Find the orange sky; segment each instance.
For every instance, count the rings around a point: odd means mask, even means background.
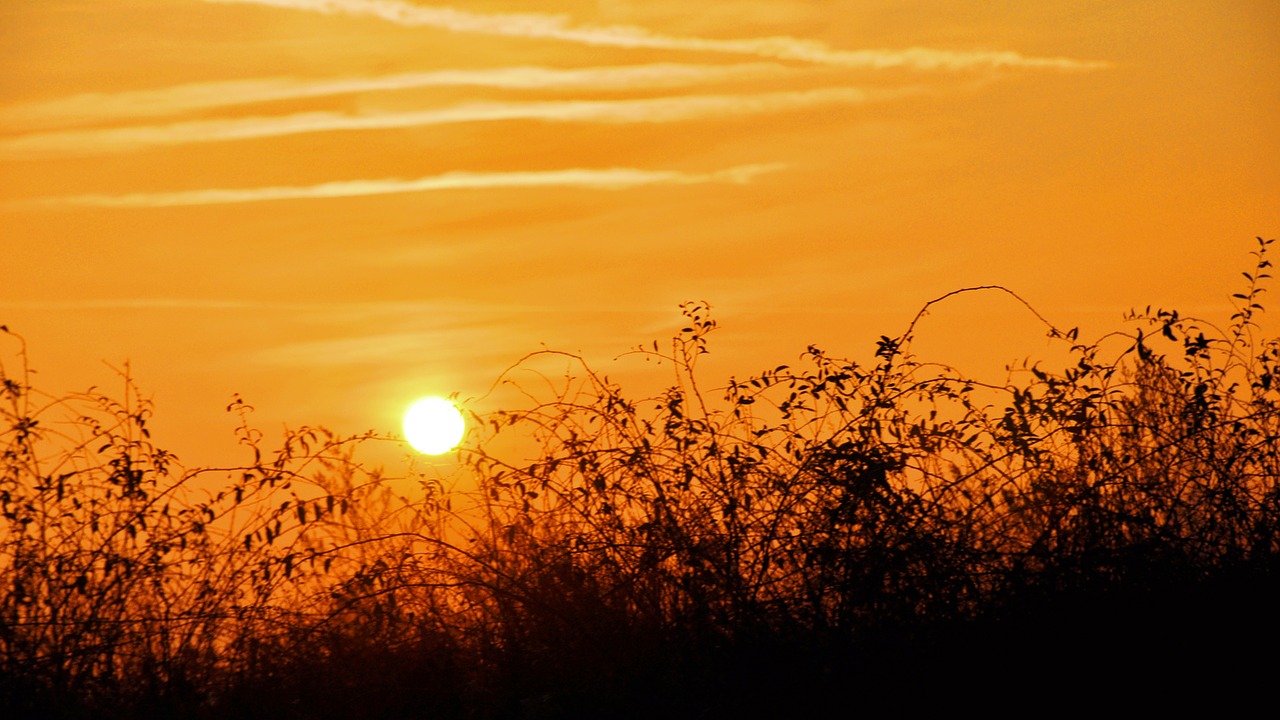
[[[27,338],[40,387],[54,393],[116,383],[105,364],[125,362],[158,405],[158,440],[189,464],[224,463],[234,421],[222,411],[235,391],[257,406],[260,426],[323,424],[341,432],[396,431],[400,412],[419,393],[480,395],[507,365],[542,345],[580,351],[611,376],[640,370],[613,356],[679,328],[678,302],[705,298],[722,325],[707,367],[711,383],[795,360],[809,342],[846,356],[867,356],[877,336],[897,333],[925,301],[966,284],[1005,284],[1055,322],[1107,330],[1131,307],[1155,304],[1223,320],[1256,236],[1276,237],[1280,220],[1280,4],[1270,1],[1156,3],[1085,0],[1042,3],[749,0],[709,3],[613,0],[528,3],[488,0],[437,6],[421,0],[5,0],[0,18],[0,322]],[[1044,349],[1045,342],[1024,311],[995,296],[963,299],[930,315],[917,348],[934,359],[988,369]]]

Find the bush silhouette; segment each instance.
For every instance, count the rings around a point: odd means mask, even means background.
[[[1166,685],[1192,671],[1206,683],[1264,675],[1268,665],[1227,665],[1210,658],[1240,657],[1248,644],[1280,640],[1275,613],[1280,549],[1280,339],[1264,337],[1259,324],[1271,242],[1261,238],[1225,328],[1158,308],[1130,314],[1123,329],[1092,343],[1044,322],[1069,359],[1060,369],[1027,362],[1006,385],[985,384],[913,356],[914,327],[879,339],[867,364],[808,348],[797,363],[707,389],[696,370],[716,325],[705,302],[682,305],[686,325],[665,349],[654,343],[632,352],[671,369],[672,384],[654,397],[635,399],[576,355],[543,350],[519,361],[499,382],[551,360],[569,371],[520,385],[527,405],[476,417],[457,459],[474,492],[445,492],[440,478],[419,474],[420,495],[399,497],[384,474],[358,461],[360,447],[387,439],[302,427],[269,451],[244,401],[232,402],[246,459],[221,468],[186,469],[149,438],[150,407],[125,370],[122,401],[96,391],[50,398],[32,387],[22,340],[3,371],[3,471],[0,486],[0,704],[30,717],[534,717],[767,716],[845,707],[908,706],[995,678],[1026,688],[1064,688],[1080,677],[1114,672]],[[987,287],[960,289],[923,307],[962,293],[1012,291]]]

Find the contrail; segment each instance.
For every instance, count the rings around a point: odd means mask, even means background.
[[[741,39],[716,39],[665,35],[634,26],[606,26],[572,25],[568,16],[536,13],[500,14],[478,14],[447,7],[417,5],[399,0],[205,0],[221,4],[248,4],[309,11],[331,15],[338,14],[373,17],[404,26],[432,27],[449,31],[535,39],[549,39],[594,46],[680,50],[745,55],[848,67],[877,68],[902,67],[930,70],[942,69],[961,70],[983,67],[1019,67],[1070,70],[1085,70],[1106,67],[1107,63],[1066,58],[1032,58],[1010,51],[963,52],[929,49],[840,51],[816,41],[785,36]]]
[[[235,189],[209,189],[164,193],[145,193],[121,195],[82,195],[19,201],[10,204],[31,208],[76,206],[110,208],[145,208],[229,204],[283,200],[353,197],[442,190],[537,187],[567,187],[617,189],[651,185],[721,183],[745,184],[761,174],[782,169],[780,163],[739,166],[702,174],[691,174],[675,171],[622,168],[483,173],[455,172],[420,178],[341,181],[309,186],[281,186]]]
[[[480,102],[424,110],[356,115],[328,112],[302,113],[278,117],[258,117],[191,121],[172,124],[32,133],[0,141],[0,159],[25,159],[69,155],[132,151],[150,147],[271,137],[318,132],[375,130],[473,122],[532,120],[551,122],[662,123],[753,115],[794,110],[856,104],[922,93],[919,88],[861,90],[857,88],[838,87],[751,95],[705,95],[616,100],[515,102]]]
[[[267,102],[355,93],[393,91],[437,87],[478,87],[527,90],[581,90],[614,91],[685,87],[697,84],[762,78],[789,70],[781,64],[759,62],[730,65],[696,65],[669,63],[568,69],[528,66],[479,69],[451,69],[393,74],[381,76],[322,79],[271,78],[189,84],[163,88],[112,93],[90,93],[41,102],[26,103],[0,108],[0,125],[15,130],[71,126],[124,118],[157,117],[208,109]]]

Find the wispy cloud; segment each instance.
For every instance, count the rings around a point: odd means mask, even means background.
[[[48,311],[81,310],[85,311],[148,310],[212,311],[245,310],[256,312],[314,313],[330,320],[346,322],[362,322],[378,318],[396,318],[420,321],[424,318],[465,318],[467,323],[499,317],[515,317],[532,314],[560,314],[581,309],[579,305],[528,301],[516,303],[468,300],[294,302],[247,299],[162,297],[132,297],[128,298],[97,298],[42,300],[21,300],[0,298],[0,308]],[[653,313],[653,308],[647,304],[606,303],[594,303],[590,311],[600,313]]]
[[[292,366],[330,366],[347,367],[372,364],[383,366],[401,363],[421,366],[424,356],[436,360],[474,358],[476,349],[493,346],[495,330],[491,328],[465,327],[450,328],[406,333],[388,333],[286,344],[259,351],[253,355],[259,362]]]
[[[161,125],[146,125],[114,128],[33,133],[0,141],[0,159],[24,159],[138,150],[150,147],[283,136],[304,133],[419,127],[444,124],[512,120],[535,120],[553,122],[662,123],[774,113],[817,107],[859,104],[923,92],[917,88],[879,89],[866,90],[844,87],[745,95],[705,95],[615,100],[517,102],[479,102],[417,111],[356,114],[317,112],[278,116],[193,121]]]
[[[23,207],[58,207],[73,206],[115,208],[148,208],[228,204],[283,200],[353,197],[444,190],[539,187],[567,187],[617,189],[651,185],[721,183],[746,183],[761,174],[782,169],[782,164],[739,166],[701,174],[692,174],[673,171],[625,168],[486,173],[455,172],[409,180],[394,179],[342,181],[309,186],[282,186],[235,189],[208,189],[182,192],[115,195],[86,195],[46,198],[20,202]]]
[[[734,54],[839,66],[872,68],[905,67],[929,70],[962,70],[983,67],[1019,67],[1076,70],[1105,67],[1105,63],[1064,58],[1033,58],[1010,51],[963,52],[922,48],[899,50],[837,50],[817,41],[784,36],[738,39],[723,39],[671,36],[632,26],[605,26],[573,25],[568,16],[534,13],[500,14],[479,14],[448,7],[418,5],[400,0],[205,0],[221,4],[249,4],[333,14],[374,17],[404,26],[421,26],[460,32],[524,38],[557,40],[595,46],[662,49]]]
[[[478,87],[535,90],[629,90],[684,87],[705,83],[754,79],[782,73],[788,69],[779,64],[759,62],[728,65],[695,65],[670,63],[567,69],[526,66],[482,69],[453,69],[374,76],[326,79],[273,78],[188,84],[173,87],[115,93],[89,93],[47,101],[0,107],[0,127],[16,130],[74,126],[122,119],[156,117],[246,104],[357,93],[393,91],[437,87]]]
[[[0,308],[48,311],[82,310],[86,311],[101,310],[107,311],[126,310],[231,310],[260,309],[260,304],[248,301],[236,300],[181,298],[117,298],[113,299],[48,300],[8,300],[0,299]]]

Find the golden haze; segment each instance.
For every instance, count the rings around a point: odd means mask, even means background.
[[[612,375],[648,372],[611,357],[678,328],[678,302],[706,298],[722,326],[705,368],[714,381],[792,360],[811,342],[843,355],[870,354],[875,336],[898,332],[925,301],[966,284],[1002,284],[1015,289],[1054,322],[1106,331],[1131,307],[1155,304],[1222,318],[1256,235],[1274,236],[1280,224],[1280,11],[1274,2],[1062,2],[1006,7],[977,2],[948,3],[946,11],[891,3],[764,0],[696,6],[664,0],[524,4],[491,0],[446,6],[406,0],[241,0],[226,2],[14,0],[0,10],[0,321],[28,339],[40,386],[51,393],[116,382],[100,361],[131,363],[136,378],[158,401],[157,438],[191,464],[216,462],[235,443],[223,408],[235,391],[255,405],[262,425],[317,423],[345,432],[394,430],[406,402],[423,394],[481,395],[504,367],[540,344],[581,351]],[[1046,347],[1037,324],[1016,306],[993,296],[939,308],[923,325],[919,351],[989,373]]]

